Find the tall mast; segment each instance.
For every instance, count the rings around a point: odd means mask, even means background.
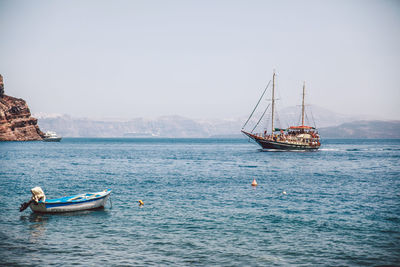
[[[302,103],[302,126],[304,126],[304,121],[305,107],[304,103],[305,93],[305,81],[303,84],[303,88]]]
[[[274,131],[274,115],[275,101],[274,97],[275,85],[275,72],[274,70],[273,76],[273,80],[272,95],[272,119],[271,117],[272,121],[272,128],[271,130],[273,135]]]

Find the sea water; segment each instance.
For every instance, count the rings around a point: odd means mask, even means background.
[[[284,265],[355,266],[400,264],[400,140],[324,140],[321,149],[315,152],[266,152],[244,139],[81,139],[65,138],[59,143],[33,142],[0,142],[0,266],[140,266],[161,265],[184,266],[263,266]],[[30,188],[41,185],[48,198],[113,189],[110,201],[103,210],[87,211],[62,214],[35,214],[29,209],[19,213],[19,204],[30,199]],[[259,183],[257,187],[250,186],[253,178]],[[142,200],[145,204],[140,207],[137,200]]]

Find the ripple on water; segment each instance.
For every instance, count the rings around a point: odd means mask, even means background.
[[[384,265],[397,264],[400,257],[400,197],[400,164],[400,141],[327,140],[320,151],[314,153],[262,152],[244,140],[186,139],[66,139],[56,146],[49,146],[42,142],[0,144],[0,190],[15,199],[5,202],[5,195],[1,193],[0,207],[4,214],[0,218],[0,256],[5,266],[38,264],[43,265],[99,265],[124,266],[169,265],[180,266],[195,265],[212,266],[216,265],[255,266],[286,265]],[[17,205],[29,198],[29,188],[41,185],[48,197],[55,197],[112,188],[112,209],[109,202],[104,210],[62,214],[39,215],[26,211],[20,214]],[[254,177],[260,185],[254,188],[249,185]],[[144,200],[144,206],[138,207],[138,199]]]

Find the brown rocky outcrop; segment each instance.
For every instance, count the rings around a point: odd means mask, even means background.
[[[2,75],[0,73],[0,98],[3,97],[4,93],[4,84]]]
[[[42,140],[44,134],[40,130],[37,124],[37,119],[32,117],[28,106],[25,100],[4,95],[4,85],[2,76],[0,74],[0,141],[21,141]]]

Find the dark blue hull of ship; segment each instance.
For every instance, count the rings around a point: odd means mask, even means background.
[[[294,144],[276,141],[268,140],[249,133],[243,131],[243,133],[259,144],[263,149],[272,150],[284,150],[288,151],[295,150],[304,150],[311,151],[318,150],[319,146],[302,145],[298,144]]]

